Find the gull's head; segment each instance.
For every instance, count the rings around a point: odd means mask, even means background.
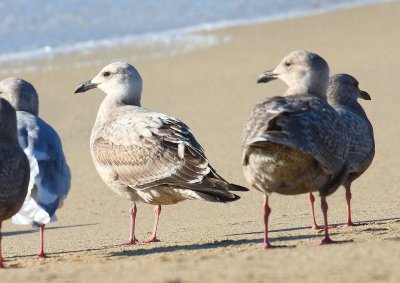
[[[28,112],[34,115],[38,115],[38,110],[39,106],[38,95],[34,87],[28,82],[22,79],[14,77],[11,77],[0,81],[0,97],[5,99],[13,106],[15,110]]]
[[[342,104],[346,105],[347,104],[351,104],[356,102],[358,98],[366,100],[371,100],[370,95],[366,92],[359,89],[359,83],[356,78],[348,74],[337,74],[330,77],[327,95],[330,103]]]
[[[314,53],[302,50],[292,52],[288,55],[273,69],[265,72],[260,75],[257,82],[260,83],[265,83],[277,79],[281,80],[288,85],[289,88],[286,94],[299,94],[306,93],[319,96],[325,99],[329,76],[329,67],[326,61],[320,56]]]
[[[1,139],[6,139],[18,143],[17,132],[17,122],[15,109],[13,107],[6,99],[0,98],[0,135]]]
[[[142,80],[138,71],[131,65],[125,62],[114,62],[104,67],[94,78],[79,85],[75,91],[75,93],[81,93],[94,88],[100,89],[109,96],[113,96],[114,99],[120,100],[125,104],[129,104],[140,105],[140,101],[142,89]]]

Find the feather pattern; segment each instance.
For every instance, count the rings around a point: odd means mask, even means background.
[[[333,106],[342,118],[350,133],[349,138],[350,147],[349,148],[349,173],[361,173],[360,176],[370,165],[374,157],[375,150],[375,146],[373,134],[373,129],[371,124],[366,116],[361,116],[355,113],[350,109],[346,109],[346,107],[340,107]]]
[[[242,145],[242,161],[244,166],[258,167],[245,169],[245,175],[249,178],[250,173],[264,175],[255,177],[252,182],[259,183],[256,187],[264,191],[270,192],[274,191],[284,194],[295,194],[321,190],[327,182],[341,172],[348,153],[348,140],[345,128],[340,118],[332,107],[318,97],[303,95],[294,95],[290,96],[266,98],[255,106],[245,126]],[[270,172],[265,172],[265,164],[270,164]],[[269,159],[260,157],[265,154],[269,155]],[[259,155],[257,159],[252,154]],[[267,189],[264,184],[269,184]]]
[[[115,188],[116,181],[123,186],[129,187],[129,194],[124,196],[132,200],[138,200],[150,203],[174,203],[187,198],[197,198],[218,201],[236,199],[235,195],[227,191],[231,185],[214,172],[207,159],[202,148],[191,133],[187,125],[175,118],[160,113],[156,113],[137,106],[125,105],[117,108],[108,114],[107,119],[93,128],[91,139],[91,152],[97,168],[106,183]],[[162,200],[166,193],[176,195],[174,199]],[[143,196],[151,191],[159,191],[158,197],[153,192],[150,199]],[[112,170],[112,178],[100,172]],[[177,196],[182,193],[187,196]]]
[[[343,123],[333,108],[321,99],[312,96],[298,95],[268,98],[257,104],[254,108],[246,124],[243,139],[243,146],[248,147],[253,143],[259,141],[268,141],[285,145],[298,150],[303,153],[310,155],[318,161],[322,169],[328,174],[333,175],[337,173],[343,165],[343,161],[348,153],[347,144],[348,140]],[[243,162],[246,163],[246,151],[244,151]]]

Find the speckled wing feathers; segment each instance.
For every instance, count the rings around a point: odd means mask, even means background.
[[[161,186],[169,186],[190,189],[201,192],[219,194],[229,198],[235,197],[225,189],[229,185],[216,174],[214,174],[204,154],[203,150],[185,124],[177,119],[158,113],[154,113],[142,108],[136,108],[132,112],[132,107],[126,106],[118,109],[118,113],[110,115],[105,123],[98,128],[92,137],[91,147],[96,162],[102,165],[111,166],[113,170],[121,181],[130,187],[138,190]],[[224,189],[220,191],[215,189]]]
[[[332,176],[338,173],[343,167],[343,163],[347,156],[347,148],[348,139],[342,122],[334,109],[321,99],[310,96],[295,96],[267,98],[256,105],[249,118],[246,124],[243,138],[242,155],[244,165],[246,161],[247,148],[254,145],[258,142],[269,141],[289,146],[311,156],[317,160],[324,171]]]
[[[371,164],[374,157],[375,149],[373,134],[373,128],[364,112],[360,115],[355,113],[348,109],[339,107],[335,108],[338,112],[342,118],[346,126],[351,134],[349,136],[350,141],[349,156],[348,158],[349,162],[349,168],[350,172],[354,172],[362,174],[369,166]]]

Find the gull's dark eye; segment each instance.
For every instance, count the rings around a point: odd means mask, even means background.
[[[357,89],[359,85],[360,84],[356,81],[354,85]]]
[[[286,65],[287,67],[291,66],[291,62],[290,61],[286,61],[285,63],[285,67]]]
[[[108,77],[110,76],[110,72],[106,71],[107,72],[103,72],[103,76],[107,78]]]

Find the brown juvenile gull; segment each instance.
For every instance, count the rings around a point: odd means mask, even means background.
[[[91,80],[81,84],[75,91],[76,94],[96,87],[108,94],[101,104],[91,135],[90,142],[91,153],[96,168],[102,179],[114,192],[131,201],[131,229],[130,240],[125,244],[134,244],[138,241],[135,236],[135,219],[137,210],[135,202],[142,202],[155,205],[155,221],[152,235],[146,242],[157,242],[156,232],[162,205],[174,204],[187,199],[198,199],[215,202],[230,202],[240,198],[229,191],[244,191],[248,189],[227,182],[211,167],[201,147],[184,123],[177,119],[160,113],[153,112],[141,107],[142,80],[137,70],[129,64],[124,62],[115,62],[105,67]]]
[[[13,108],[5,99],[0,98],[0,183],[0,268],[3,268],[3,261],[1,249],[1,225],[3,221],[12,217],[21,208],[27,193],[30,176],[30,171],[29,162],[19,144],[17,134],[17,123],[15,110]]]
[[[9,101],[16,111],[18,132],[18,139],[20,144],[28,158],[31,170],[30,175],[30,183],[27,196],[21,209],[12,219],[13,223],[20,225],[31,225],[35,228],[40,228],[40,250],[38,255],[39,259],[45,257],[44,248],[44,231],[45,225],[52,221],[58,220],[55,213],[58,208],[62,206],[64,200],[69,192],[71,180],[71,174],[64,155],[61,141],[56,131],[48,124],[38,116],[39,106],[38,94],[32,84],[22,79],[12,77],[0,81],[0,97]]]
[[[375,152],[375,148],[373,128],[364,110],[357,100],[359,98],[366,100],[371,100],[370,95],[366,92],[359,89],[359,82],[352,76],[348,74],[336,74],[330,78],[327,94],[329,104],[337,111],[343,120],[345,125],[349,131],[349,140],[350,144],[348,157],[349,173],[347,177],[342,184],[346,191],[347,213],[347,226],[351,226],[355,225],[351,219],[351,210],[350,206],[351,196],[351,186],[352,182],[362,175],[369,167],[373,160]],[[318,229],[315,219],[314,207],[313,203],[314,197],[310,192],[310,199],[313,221],[313,228]]]
[[[286,195],[291,195],[319,191],[321,198],[321,206],[324,216],[325,236],[321,244],[334,242],[329,238],[327,214],[328,206],[325,198],[334,192],[347,174],[348,136],[342,120],[336,111],[327,103],[326,94],[329,76],[329,67],[325,60],[316,54],[305,51],[294,51],[284,58],[275,69],[267,71],[260,75],[257,83],[265,83],[275,79],[280,79],[287,84],[288,88],[284,95],[264,99],[255,106],[245,126],[242,147],[242,159],[245,177],[254,188],[261,191],[265,194],[264,209],[264,221],[265,227],[264,248],[272,247],[268,239],[268,218],[271,210],[268,204],[268,197],[273,192]]]

